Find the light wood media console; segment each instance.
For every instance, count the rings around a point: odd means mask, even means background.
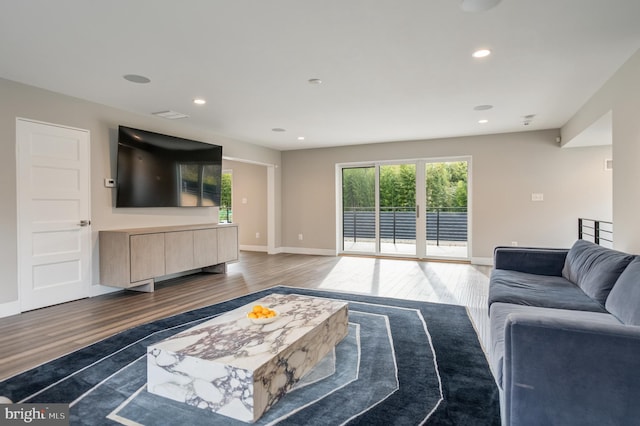
[[[239,256],[238,229],[237,224],[203,224],[197,225],[171,226],[100,231],[99,236],[100,280],[102,285],[126,288],[133,290],[153,292],[155,279],[166,275],[198,269],[214,273],[226,273],[226,262],[237,261]]]

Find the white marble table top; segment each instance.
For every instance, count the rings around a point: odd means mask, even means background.
[[[158,343],[154,347],[183,355],[226,364],[239,368],[253,370],[271,359],[291,343],[325,321],[328,317],[347,303],[334,300],[295,295],[272,294],[243,307],[236,309]],[[246,315],[256,303],[279,311],[279,316],[274,322],[262,325],[253,324]]]
[[[341,340],[346,336],[348,325],[348,302],[291,294],[272,294],[219,316],[153,345],[148,348],[148,374],[147,379],[149,392],[245,421],[255,421]],[[253,306],[258,304],[276,310],[279,314],[275,321],[267,324],[253,324],[247,316]]]

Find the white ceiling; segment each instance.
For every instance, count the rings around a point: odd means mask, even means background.
[[[565,148],[576,147],[601,146],[606,145],[612,145],[613,128],[612,124],[613,116],[611,109],[601,117],[592,123],[589,127],[585,129],[579,134],[563,145]]]
[[[640,46],[640,0],[505,0],[489,11],[474,14],[462,11],[459,0],[107,0],[1,0],[0,5],[0,77],[143,114],[172,109],[190,116],[179,121],[229,137],[282,150],[374,142],[424,139],[542,129],[561,127]],[[134,84],[123,79],[124,74],[139,74],[152,79],[149,84]],[[479,60],[470,56],[477,48],[491,48],[493,55]],[[196,97],[204,97],[208,104],[198,107],[191,102]],[[491,111],[474,111],[474,106],[492,104]],[[523,115],[536,114],[532,122],[525,127]],[[308,84],[310,78],[321,78],[322,85]],[[482,117],[490,121],[486,124],[477,124]],[[279,127],[287,132],[272,132]]]

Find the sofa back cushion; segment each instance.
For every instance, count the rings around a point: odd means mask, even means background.
[[[568,253],[562,273],[563,277],[576,284],[589,296],[604,306],[608,295],[618,278],[635,256],[603,247],[584,240],[577,240]]]
[[[616,282],[607,299],[606,304],[606,309],[626,325],[640,325],[640,257],[636,257],[627,267]]]

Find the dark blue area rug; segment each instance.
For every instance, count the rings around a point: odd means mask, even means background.
[[[244,423],[146,392],[146,347],[199,323],[274,292],[288,294],[293,293],[349,301],[349,334],[325,359],[256,423],[287,425],[496,425],[500,425],[498,392],[475,331],[464,307],[288,287],[276,287],[136,327],[6,380],[0,384],[0,393],[16,402],[31,403],[69,403],[71,424],[96,425],[116,424],[169,425],[239,425]]]

